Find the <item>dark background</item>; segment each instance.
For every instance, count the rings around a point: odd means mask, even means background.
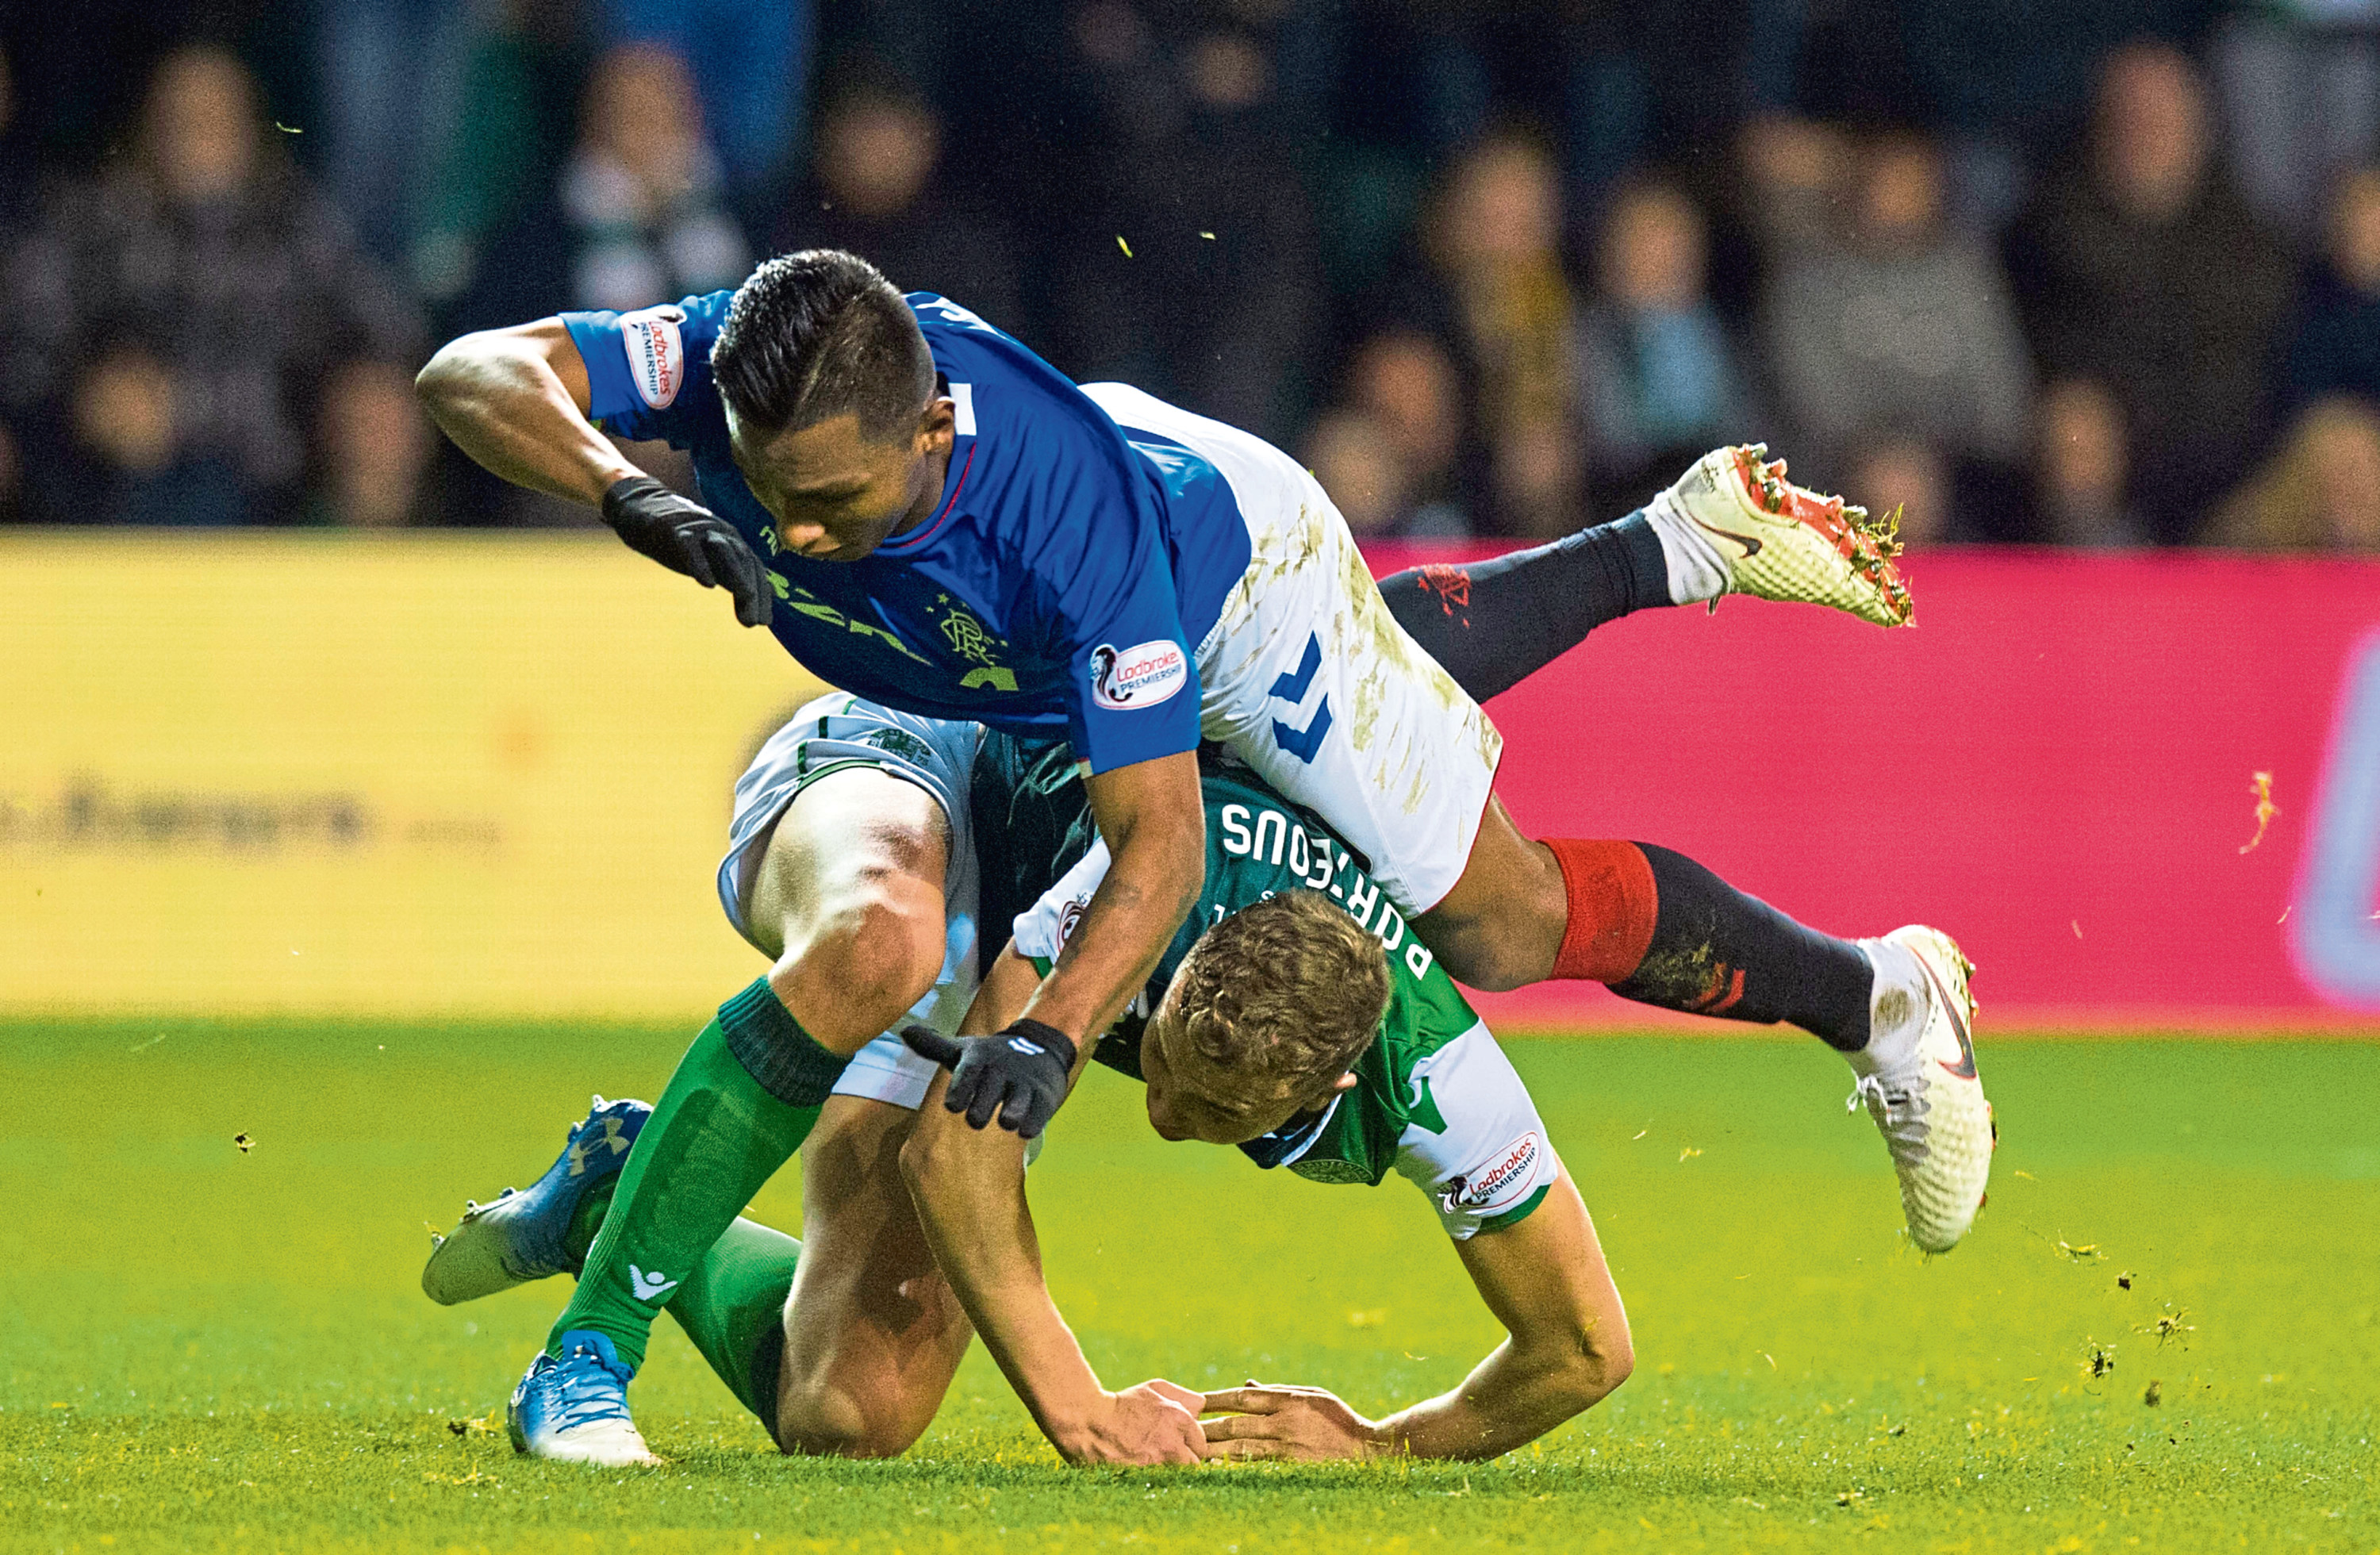
[[[868,254],[903,287],[947,291],[1082,379],[1123,378],[1296,450],[1367,534],[1542,537],[1624,512],[1713,443],[1766,438],[1810,481],[1891,508],[1918,540],[2380,551],[2380,0],[2228,6],[2191,0],[301,0],[9,2],[0,30],[0,519],[60,524],[500,525],[585,521],[587,515],[497,486],[443,447],[410,400],[409,373],[452,334],[577,307],[633,307],[734,284],[766,252],[827,243]]]

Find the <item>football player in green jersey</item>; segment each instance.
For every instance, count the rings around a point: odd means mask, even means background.
[[[1146,1081],[1149,1121],[1163,1138],[1236,1146],[1259,1164],[1325,1184],[1378,1184],[1392,1170],[1422,1190],[1482,1296],[1511,1336],[1455,1389],[1375,1423],[1319,1389],[1250,1386],[1196,1399],[1194,1407],[1236,1412],[1205,1427],[1210,1456],[1493,1456],[1532,1440],[1599,1401],[1625,1379],[1633,1363],[1626,1318],[1586,1210],[1517,1074],[1462,993],[1338,836],[1243,771],[1209,768],[1202,782],[1209,826],[1206,884],[1196,911],[1166,952],[1148,997],[1095,1047],[1096,1061]],[[1089,1368],[1043,1287],[1020,1170],[986,1195],[981,1175],[940,1170],[950,1149],[1000,1148],[929,1098],[901,1159],[921,1224],[942,1273],[1030,1408],[1067,1394],[1066,1374]],[[1014,937],[987,976],[969,1025],[996,1031],[1002,1013],[1030,996],[1108,869],[1106,849],[1096,843],[1014,926]],[[937,1058],[956,1057],[948,1041],[920,1028],[910,1040]]]

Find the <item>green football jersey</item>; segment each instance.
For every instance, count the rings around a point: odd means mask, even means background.
[[[1458,1239],[1521,1221],[1537,1207],[1560,1171],[1526,1088],[1463,995],[1410,929],[1357,857],[1318,819],[1272,794],[1251,771],[1209,767],[1203,777],[1207,824],[1207,876],[1199,904],[1170,944],[1144,994],[1094,1053],[1100,1062],[1139,1079],[1139,1032],[1176,969],[1202,932],[1232,913],[1285,890],[1306,889],[1328,895],[1380,942],[1389,966],[1392,993],[1378,1035],[1354,1064],[1357,1086],[1341,1093],[1321,1114],[1294,1119],[1281,1131],[1240,1148],[1264,1167],[1281,1166],[1318,1183],[1377,1184],[1393,1169],[1429,1194],[1448,1232]],[[1096,842],[1038,902],[1014,919],[1015,948],[1047,971],[1106,873],[1110,858],[1103,842]]]

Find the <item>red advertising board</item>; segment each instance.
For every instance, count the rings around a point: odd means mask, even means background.
[[[1605,627],[1552,667],[1489,705],[1508,742],[1499,787],[1522,827],[1532,834],[1639,838],[1680,849],[1805,922],[1849,935],[1924,920],[1953,933],[1977,965],[1976,990],[1988,1024],[2046,1027],[2380,1030],[2380,564],[2187,554],[2117,555],[1966,551],[1931,553],[1910,562],[1918,626],[1888,632],[1813,608],[1728,599],[1718,610],[1651,611]],[[1513,1025],[1609,1025],[1665,1019],[1589,985],[1550,985],[1482,1002],[1490,1017]],[[1369,553],[1376,573],[1464,554],[1383,545]],[[2277,813],[2259,823],[2255,775],[2263,771]]]

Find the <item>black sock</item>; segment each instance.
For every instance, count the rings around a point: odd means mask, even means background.
[[[1670,605],[1667,568],[1659,540],[1640,513],[1548,543],[1475,565],[1420,566],[1380,580],[1378,589],[1402,626],[1475,699],[1483,702],[1524,679],[1584,639],[1593,628],[1642,608]]]
[[[1635,973],[1610,988],[1623,997],[1661,1007],[1755,1023],[1787,1022],[1809,1030],[1840,1051],[1858,1051],[1869,1041],[1873,969],[1857,945],[1811,929],[1730,885],[1702,865],[1663,847],[1638,844],[1652,870],[1658,892],[1657,919],[1651,944]]]

